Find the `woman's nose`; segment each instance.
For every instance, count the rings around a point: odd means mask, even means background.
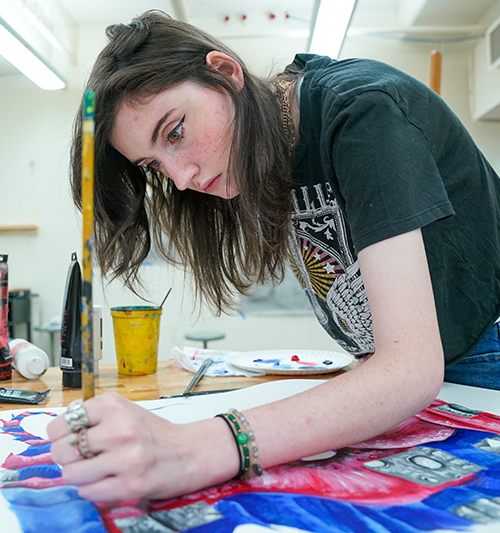
[[[174,165],[170,164],[168,168],[165,168],[166,174],[174,183],[177,189],[182,191],[188,188],[193,185],[195,189],[196,187],[195,180],[199,173],[199,168],[195,165],[191,164],[187,165]]]

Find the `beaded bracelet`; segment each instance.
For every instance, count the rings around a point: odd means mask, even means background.
[[[223,413],[215,416],[223,418],[231,428],[237,446],[240,459],[240,469],[237,478],[242,479],[249,479],[254,476],[260,476],[263,471],[258,462],[258,448],[255,440],[255,436],[246,419],[240,412],[233,408],[230,408],[227,413]]]
[[[233,408],[230,408],[228,413],[239,419],[244,428],[239,435],[243,434],[249,436],[245,444],[250,447],[251,456],[248,463],[245,463],[244,479],[248,479],[254,476],[262,476],[263,470],[258,461],[259,455],[254,433],[251,429],[248,421],[240,412]],[[235,421],[234,423],[236,428],[237,421]],[[250,462],[252,463],[250,469]]]
[[[244,466],[242,451],[239,445],[237,440],[237,436],[233,427],[233,425],[229,420],[224,413],[217,414],[215,417],[218,417],[224,420],[224,421],[228,426],[235,441],[236,442],[239,459],[239,467],[238,474],[232,479],[239,479]]]

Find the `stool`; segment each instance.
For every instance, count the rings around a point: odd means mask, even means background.
[[[61,324],[55,324],[48,322],[39,326],[35,327],[35,330],[41,332],[46,332],[50,334],[50,340],[51,350],[49,356],[50,366],[59,366],[59,360],[58,356],[60,352],[58,350],[58,346],[55,341],[57,340],[56,335],[61,332]]]
[[[189,340],[199,341],[203,342],[203,349],[207,349],[208,342],[211,341],[220,340],[225,338],[225,334],[220,332],[206,331],[196,331],[185,334],[185,338]]]

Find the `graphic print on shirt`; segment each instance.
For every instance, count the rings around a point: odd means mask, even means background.
[[[313,194],[306,185],[293,192],[294,211],[292,215],[292,255],[291,262],[293,272],[305,290],[320,323],[330,335],[347,351],[356,355],[373,353],[374,347],[371,315],[367,298],[358,265],[349,246],[344,216],[334,196],[329,184],[315,184]]]

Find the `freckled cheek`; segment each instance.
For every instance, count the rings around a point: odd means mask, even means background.
[[[197,157],[202,158],[207,161],[219,161],[227,158],[230,150],[231,142],[231,131],[224,127],[209,128],[205,130],[203,138],[198,138],[196,143],[193,144],[194,151]]]
[[[215,140],[212,142],[205,142],[199,145],[197,150],[197,154],[201,157],[208,159],[215,159],[217,160],[224,156],[225,153],[228,148],[228,143],[220,140]]]

